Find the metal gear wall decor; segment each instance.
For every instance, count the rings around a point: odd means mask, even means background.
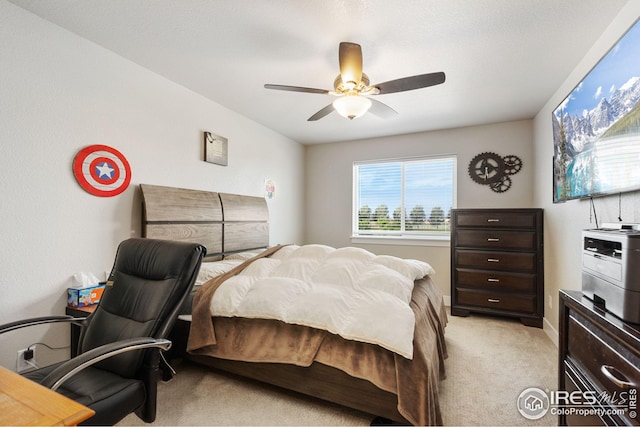
[[[494,152],[484,152],[475,156],[470,162],[468,168],[468,174],[473,181],[482,185],[488,185],[492,191],[499,193],[505,192],[511,187],[512,183],[510,176],[516,174],[522,169],[523,163],[519,157],[514,155],[509,155],[502,157]]]
[[[469,165],[468,171],[471,179],[480,184],[487,185],[498,181],[504,173],[504,161],[499,155],[489,152],[485,152],[479,154],[472,159]]]
[[[494,183],[490,184],[489,185],[492,191],[499,193],[502,193],[506,191],[511,187],[512,183],[512,182],[511,178],[507,175],[503,175],[500,180]]]
[[[503,157],[505,165],[505,172],[507,175],[511,175],[515,174],[521,170],[522,166],[522,160],[518,157],[514,155],[508,155]]]

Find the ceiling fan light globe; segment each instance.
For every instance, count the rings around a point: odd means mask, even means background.
[[[371,99],[357,95],[346,95],[336,99],[332,104],[335,110],[342,116],[351,120],[359,117],[365,114],[370,108],[372,104]]]

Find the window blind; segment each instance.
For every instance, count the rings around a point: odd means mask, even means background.
[[[450,212],[456,203],[455,179],[456,167],[456,156],[439,156],[422,158],[395,160],[386,160],[354,163],[354,235],[396,235],[448,233]]]

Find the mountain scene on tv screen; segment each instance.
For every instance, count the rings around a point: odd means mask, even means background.
[[[632,77],[609,97],[602,97],[596,106],[590,110],[585,110],[581,115],[561,114],[562,120],[557,119],[559,114],[553,114],[553,128],[556,153],[556,198],[561,200],[605,193],[640,185],[640,170],[637,165],[640,158],[640,77]]]
[[[554,201],[591,196],[640,188],[640,81],[640,19],[627,32],[609,51],[554,111],[552,115],[554,146]]]
[[[562,125],[558,120],[554,120],[554,139],[558,142],[561,125],[564,129],[566,141],[572,153],[578,153],[584,151],[589,145],[606,136],[612,136],[607,131],[617,122],[629,114],[634,115],[640,101],[640,77],[632,77],[625,84],[615,91],[611,97],[602,97],[596,106],[588,111],[583,111],[581,115],[571,115],[567,112],[562,115]],[[639,130],[640,124],[636,119],[636,131]]]

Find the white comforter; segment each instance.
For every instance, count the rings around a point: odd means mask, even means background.
[[[213,316],[273,319],[326,330],[347,339],[376,344],[409,359],[413,357],[413,340],[415,321],[410,304],[414,281],[434,272],[430,265],[422,261],[401,259],[389,256],[377,256],[363,249],[351,247],[337,249],[322,245],[286,246],[270,257],[256,260],[239,274],[225,281],[214,294],[211,305],[211,312]]]

